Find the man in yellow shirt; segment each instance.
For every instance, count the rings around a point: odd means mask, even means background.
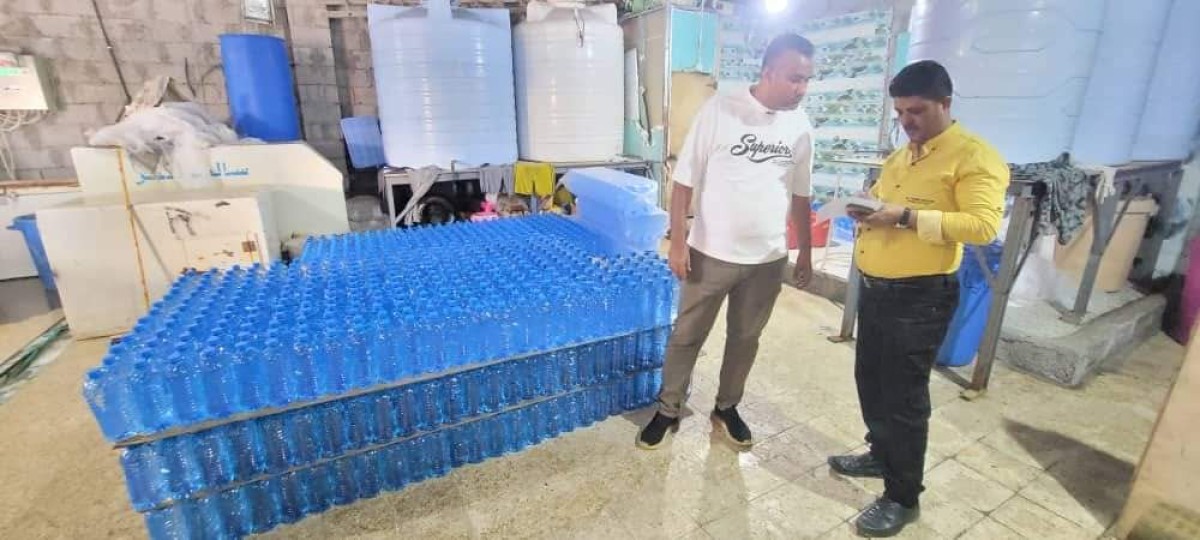
[[[871,194],[885,204],[876,212],[850,212],[860,224],[856,248],[857,263],[862,275],[855,374],[870,450],[867,454],[830,457],[831,469],[847,476],[880,477],[885,480],[885,494],[861,514],[856,523],[860,535],[871,537],[892,537],[919,517],[919,504],[931,409],[928,386],[932,366],[958,301],[958,285],[955,275],[962,259],[962,244],[987,244],[995,239],[1002,218],[1009,175],[1006,163],[993,147],[952,120],[950,113],[952,82],[944,67],[933,61],[920,61],[902,69],[888,87],[910,144],[889,156]]]

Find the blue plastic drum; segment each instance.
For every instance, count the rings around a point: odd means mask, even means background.
[[[290,65],[284,40],[273,36],[253,34],[225,34],[220,36],[220,46],[227,92],[233,126],[239,136],[257,138],[269,142],[295,141],[301,138],[299,118]]]

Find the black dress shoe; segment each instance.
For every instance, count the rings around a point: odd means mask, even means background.
[[[828,463],[833,471],[844,476],[878,478],[883,478],[883,464],[869,452],[859,455],[852,455],[832,456],[828,458]]]
[[[871,538],[881,538],[895,536],[903,530],[905,526],[916,521],[920,515],[919,505],[909,508],[886,497],[882,497],[863,511],[856,521],[857,532],[861,536]]]
[[[712,414],[712,418],[714,422],[732,443],[743,448],[747,448],[753,445],[753,440],[751,431],[747,424],[743,421],[735,407],[731,407],[724,410],[714,408]]]
[[[679,419],[665,416],[660,413],[656,413],[652,420],[640,431],[636,444],[638,447],[646,450],[652,450],[657,448],[664,442],[667,431],[677,431],[679,426]]]

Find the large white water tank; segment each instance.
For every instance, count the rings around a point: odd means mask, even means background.
[[[1174,0],[1159,50],[1144,109],[1131,156],[1133,160],[1183,160],[1189,155],[1192,142],[1200,125],[1200,60],[1196,59],[1200,47],[1200,1]]]
[[[515,28],[514,55],[519,150],[521,158],[538,161],[595,161],[608,160],[619,155],[623,147],[624,85],[623,33],[617,22],[616,5],[610,3],[588,7],[581,4],[531,2],[527,7],[526,20]]]
[[[935,60],[947,67],[954,83],[953,115],[971,130],[988,139],[1009,162],[1026,163],[1051,160],[1070,148],[1101,27],[1104,0],[918,0],[912,12],[908,61]]]
[[[1172,0],[1141,0],[1133,1],[1108,1],[1098,47],[1071,149],[1072,158],[1080,163],[1098,165],[1118,165],[1130,161],[1134,141],[1145,104],[1150,83]]]
[[[504,9],[451,9],[445,0],[429,0],[424,7],[410,8],[372,4],[368,6],[368,19],[384,153],[389,165],[401,167],[476,165],[487,163],[511,163],[517,159],[516,128],[513,86],[511,30],[508,11]]]

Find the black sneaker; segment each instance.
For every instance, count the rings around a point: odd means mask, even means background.
[[[856,521],[856,529],[860,536],[871,538],[880,538],[896,536],[909,524],[918,520],[920,515],[919,505],[909,508],[886,497],[882,497],[865,509]]]
[[[753,445],[753,440],[751,431],[747,424],[742,420],[735,407],[724,410],[714,408],[711,416],[714,422],[732,443],[741,447],[749,447]]]
[[[828,463],[833,471],[844,476],[856,477],[883,478],[883,466],[881,462],[869,452],[859,455],[852,455],[832,456],[828,458]]]
[[[657,448],[664,442],[667,431],[677,431],[679,426],[679,419],[665,416],[657,412],[650,422],[642,429],[637,438],[636,445],[640,448],[647,450],[652,450]]]

